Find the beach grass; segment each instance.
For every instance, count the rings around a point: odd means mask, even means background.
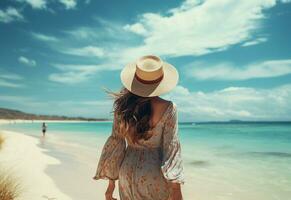
[[[3,145],[5,141],[5,139],[3,135],[3,134],[0,133],[0,150],[1,150]]]
[[[11,175],[7,174],[4,170],[0,170],[0,199],[3,200],[15,200],[19,197],[21,192],[20,185],[16,179]]]
[[[18,197],[20,196],[20,186],[17,180],[11,175],[4,170],[0,169],[0,200],[14,200]],[[0,133],[0,152],[2,148],[5,141],[4,135]]]

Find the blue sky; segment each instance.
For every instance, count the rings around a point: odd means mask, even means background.
[[[117,91],[121,86],[119,74],[124,65],[143,55],[155,54],[178,68],[180,80],[176,89],[163,97],[174,101],[178,105],[180,121],[195,121],[241,119],[248,120],[291,120],[291,0],[254,0],[250,1],[216,0],[158,1],[149,0],[137,1],[50,0],[1,0],[0,5],[0,107],[12,108],[39,114],[51,114],[92,117],[111,117],[112,102],[103,91],[102,86]]]

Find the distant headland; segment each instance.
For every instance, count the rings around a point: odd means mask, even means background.
[[[103,118],[94,118],[76,117],[61,116],[55,115],[39,115],[27,113],[17,110],[10,109],[4,108],[0,108],[0,119],[11,120],[55,120],[74,121],[108,121],[111,119]]]

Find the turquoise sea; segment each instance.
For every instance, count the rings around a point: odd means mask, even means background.
[[[186,182],[183,186],[184,198],[188,200],[282,200],[291,200],[291,123],[268,122],[260,123],[238,123],[179,123],[179,135],[182,146],[182,152],[186,177]],[[94,199],[94,187],[86,187],[80,191],[80,184],[85,184],[93,176],[102,147],[111,130],[112,122],[91,122],[89,123],[48,123],[48,130],[46,139],[41,141],[40,146],[47,149],[49,154],[61,160],[62,164],[48,167],[47,173],[52,176],[59,187],[74,199]],[[1,125],[0,129],[16,131],[40,138],[41,134],[41,123],[20,123]],[[87,196],[84,198],[85,192]]]

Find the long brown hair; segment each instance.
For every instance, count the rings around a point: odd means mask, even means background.
[[[152,97],[143,97],[136,95],[132,93],[125,88],[123,86],[119,92],[105,91],[114,98],[113,111],[118,121],[119,129],[120,134],[129,139],[129,142],[134,143],[138,143],[140,139],[146,140],[151,137],[150,124],[150,119],[152,112],[152,108],[150,99]]]

